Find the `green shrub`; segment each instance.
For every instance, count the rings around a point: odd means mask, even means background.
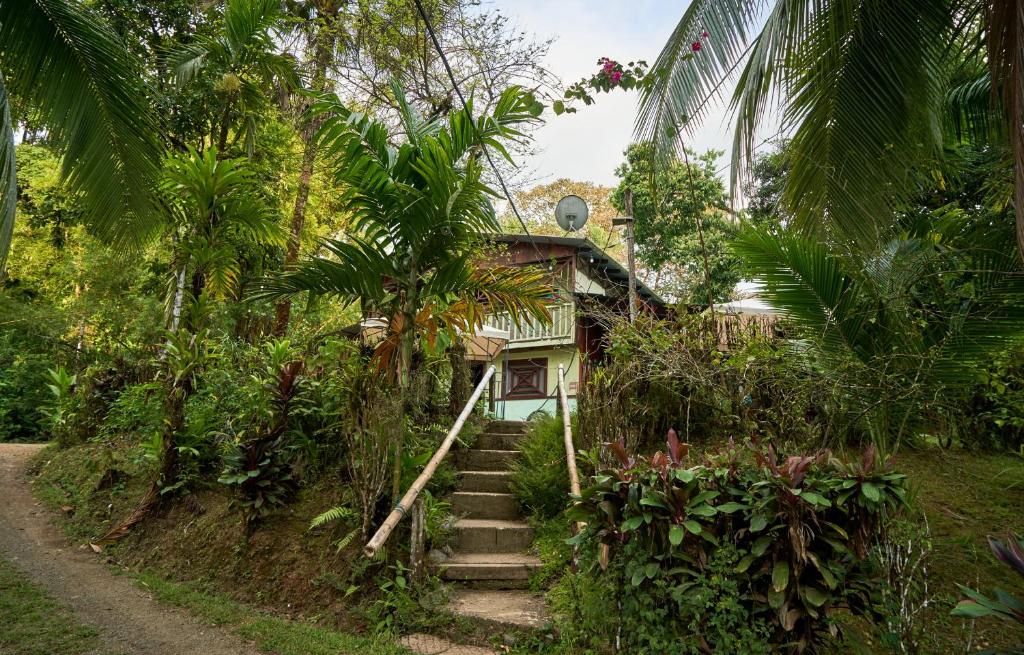
[[[1024,349],[1018,348],[997,354],[968,399],[961,407],[963,411],[959,414],[958,429],[961,441],[966,447],[1024,452],[1024,379]]]
[[[520,444],[521,456],[511,465],[511,489],[524,509],[539,518],[552,518],[564,510],[569,503],[569,483],[564,442],[563,422],[561,416],[547,416],[531,423]]]
[[[60,316],[50,308],[30,303],[27,299],[17,300],[0,284],[0,346],[0,442],[13,441],[45,440],[49,438],[48,421],[42,409],[50,403],[52,396],[48,386],[47,370],[68,362],[61,356],[64,343],[59,338],[60,331],[65,327]]]
[[[645,317],[633,322],[614,316],[608,317],[609,329],[605,339],[609,356],[606,362],[592,368],[579,395],[577,447],[597,452],[602,442],[625,437],[628,447],[639,452],[653,452],[669,428],[689,442],[716,445],[739,433],[763,440],[819,447],[842,427],[835,395],[826,378],[798,348],[791,347],[775,335],[776,325],[761,321],[739,323],[717,316],[680,314],[664,321]]]
[[[304,362],[296,358],[288,340],[279,340],[265,345],[269,360],[261,373],[255,376],[250,405],[252,413],[247,419],[245,429],[233,436],[224,459],[225,467],[218,481],[232,489],[235,495],[234,502],[241,510],[244,523],[248,530],[258,520],[283,505],[295,486],[292,470],[293,447],[291,441],[292,422],[291,415],[294,408],[302,405]]]
[[[905,505],[904,475],[888,472],[871,447],[857,463],[845,464],[824,453],[778,458],[771,447],[751,453],[732,447],[693,466],[683,463],[687,448],[670,434],[668,454],[659,452],[649,458],[629,458],[621,442],[612,446],[620,467],[600,472],[582,494],[582,501],[566,512],[568,519],[587,522],[584,531],[574,540],[590,573],[613,579],[619,591],[608,611],[618,615],[623,649],[631,653],[707,653],[703,638],[713,652],[768,652],[751,649],[758,643],[793,652],[803,652],[820,644],[824,636],[838,629],[832,614],[840,609],[856,615],[875,615],[871,597],[880,582],[866,555],[885,530],[886,519]]]

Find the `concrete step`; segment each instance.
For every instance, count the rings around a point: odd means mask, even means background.
[[[493,631],[502,631],[511,628],[532,630],[542,628],[548,620],[543,595],[519,591],[489,591],[469,589],[457,589],[451,594],[449,607],[453,613],[474,621]]]
[[[507,471],[475,471],[468,470],[460,472],[461,480],[459,487],[459,491],[470,492],[508,493],[510,489],[511,474]]]
[[[523,421],[516,421],[494,420],[488,423],[484,430],[485,433],[490,432],[501,432],[522,433],[526,431],[527,423]]]
[[[496,450],[517,450],[519,442],[524,435],[516,433],[485,433],[478,436],[473,447],[477,449]]]
[[[509,462],[519,456],[519,452],[514,450],[500,450],[472,449],[458,452],[459,458],[458,462],[460,470],[504,471],[508,469]]]
[[[455,550],[467,553],[515,553],[524,551],[530,547],[533,539],[533,530],[523,521],[479,519],[462,519],[455,522]]]
[[[514,496],[510,493],[476,492],[461,491],[451,494],[452,513],[456,516],[475,519],[515,520],[520,518],[519,507]]]
[[[466,553],[457,555],[451,559],[440,564],[442,579],[469,583],[484,582],[490,588],[519,588],[526,584],[532,571],[540,567],[541,563],[538,558],[520,553]]]

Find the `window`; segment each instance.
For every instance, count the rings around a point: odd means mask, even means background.
[[[505,372],[506,399],[534,399],[547,397],[547,359],[539,359],[515,360],[508,361]]]

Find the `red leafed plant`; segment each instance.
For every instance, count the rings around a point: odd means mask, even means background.
[[[840,461],[827,451],[780,456],[772,445],[741,448],[732,442],[720,452],[692,462],[687,444],[681,443],[673,430],[668,432],[665,449],[648,457],[628,454],[623,442],[606,444],[620,466],[599,472],[569,512],[569,519],[587,523],[575,541],[596,574],[622,579],[621,608],[636,608],[636,616],[621,616],[621,621],[650,621],[644,611],[664,614],[669,625],[647,626],[626,638],[641,651],[662,648],[657,636],[699,631],[711,652],[737,647],[701,594],[711,580],[721,580],[723,562],[728,562],[727,576],[735,597],[728,599],[732,620],[738,615],[768,635],[769,642],[784,651],[803,652],[839,629],[831,617],[837,610],[873,616],[872,593],[879,583],[866,559],[869,546],[883,536],[887,517],[904,508],[905,476],[892,472],[871,447],[855,462]],[[713,634],[726,641],[715,644]]]

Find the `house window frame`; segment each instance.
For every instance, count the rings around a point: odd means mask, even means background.
[[[547,388],[548,384],[548,358],[538,358],[516,359],[505,362],[503,381],[504,400],[531,400],[548,398]],[[532,390],[522,391],[514,391],[512,387],[513,381],[513,369],[533,367],[537,372],[539,386],[534,386]]]

